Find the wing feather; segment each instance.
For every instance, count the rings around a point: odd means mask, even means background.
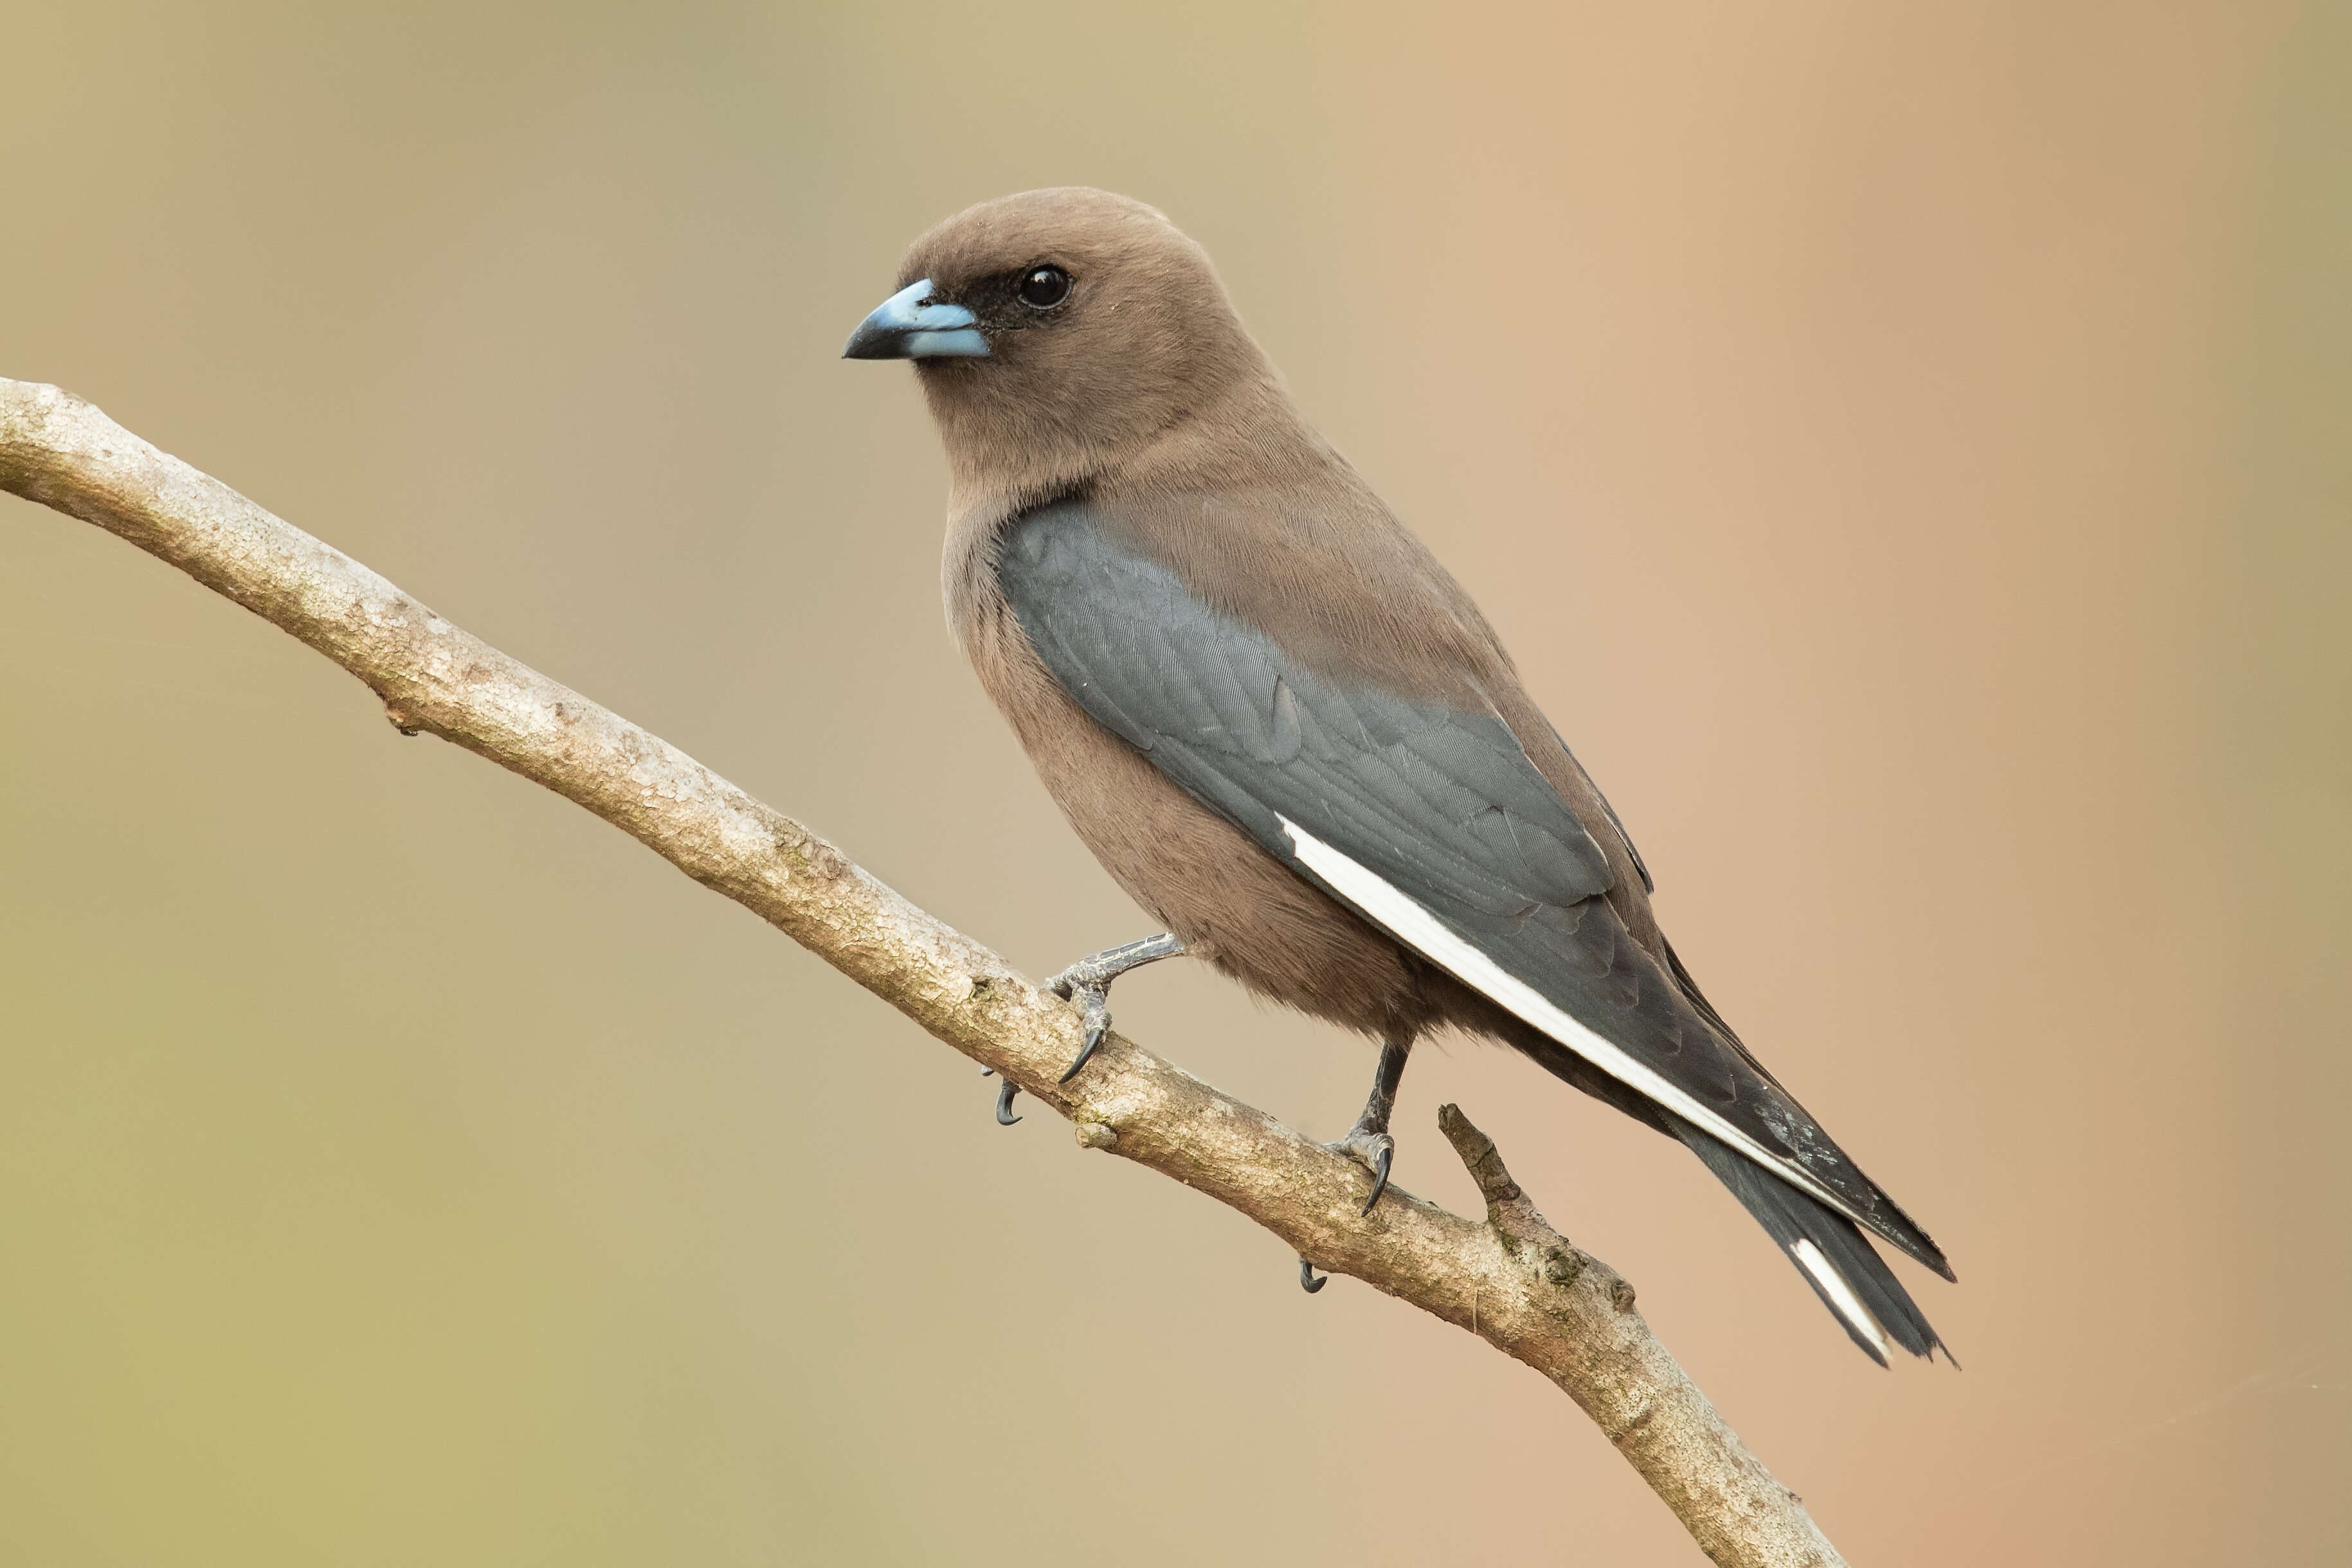
[[[1762,1167],[1944,1272],[1942,1254],[1703,1009],[1670,969],[1640,946],[1607,900],[1613,876],[1602,850],[1497,714],[1417,699],[1309,669],[1265,633],[1204,604],[1171,569],[1114,538],[1083,501],[1033,511],[1010,526],[999,559],[999,585],[1042,661],[1084,710],[1285,863],[1601,1069]]]

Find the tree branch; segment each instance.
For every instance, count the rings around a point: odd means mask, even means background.
[[[985,947],[917,908],[824,841],[667,744],[443,620],[381,576],[115,424],[94,407],[53,387],[0,379],[0,487],[113,532],[277,625],[364,682],[403,734],[433,733],[557,792],[632,835],[701,883],[743,904],[968,1057],[993,1070],[1075,1124],[1078,1143],[1146,1165],[1239,1210],[1327,1271],[1348,1274],[1479,1337],[1548,1377],[1584,1409],[1718,1564],[1774,1568],[1841,1563],[1801,1505],[1748,1450],[1648,1329],[1622,1277],[1558,1236],[1509,1176],[1492,1142],[1450,1104],[1439,1122],[1486,1198],[1485,1223],[1463,1218],[1395,1187],[1370,1218],[1359,1217],[1366,1176],[1360,1167],[1116,1035],[1070,1086],[1055,1082],[1079,1041],[1077,1014]]]

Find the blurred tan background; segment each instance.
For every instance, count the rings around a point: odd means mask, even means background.
[[[1643,845],[1679,946],[1748,1040],[1952,1251],[1961,1284],[1907,1277],[1967,1368],[1870,1367],[1696,1162],[1497,1052],[1424,1052],[1405,1086],[1400,1180],[1468,1204],[1432,1109],[1459,1098],[1564,1229],[1630,1274],[1657,1330],[1857,1563],[2338,1563],[2352,1559],[2352,1163],[2345,1152],[2352,894],[2352,11],[2284,4],[1414,7],[998,5],[42,6],[17,0],[0,113],[0,375],[55,381],[815,826],[909,895],[1039,973],[1148,928],[1055,818],[942,628],[936,578],[943,474],[909,374],[835,359],[916,232],[969,202],[1042,183],[1098,183],[1154,201],[1202,241],[1306,404],[1478,596]],[[996,1128],[988,1082],[890,1011],[579,810],[436,741],[397,738],[362,688],[273,630],[93,529],[7,498],[0,538],[0,1561],[41,1564],[1686,1563],[1696,1552],[1579,1414],[1528,1372],[1356,1284],[1303,1297],[1278,1243],[1158,1176],[1080,1153],[1048,1117]],[[1172,965],[1119,988],[1121,1025],[1190,1069],[1328,1137],[1360,1103],[1370,1051]]]

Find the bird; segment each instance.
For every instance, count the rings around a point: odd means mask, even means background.
[[[1080,959],[1049,983],[1085,1019],[1075,1078],[1109,1028],[1108,988],[1126,971],[1181,954],[1202,960],[1258,995],[1380,1042],[1373,1083],[1361,1114],[1334,1147],[1368,1171],[1370,1216],[1389,1186],[1394,1101],[1414,1041],[1448,1029],[1513,1047],[1545,1071],[1687,1147],[1762,1226],[1860,1349],[1885,1367],[1890,1344],[1922,1358],[1948,1350],[1869,1237],[1953,1280],[1946,1255],[1773,1077],[1703,995],[1653,914],[1654,880],[1618,815],[1535,702],[1494,630],[1465,591],[1308,419],[1239,316],[1207,253],[1153,206],[1101,190],[1058,186],[990,200],[940,222],[911,245],[889,297],[854,329],[845,359],[910,361],[944,448],[950,481],[942,585],[950,628],[1078,839],[1165,932]],[[996,1119],[1016,1122],[1006,1082]]]

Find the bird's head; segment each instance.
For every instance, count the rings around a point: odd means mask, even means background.
[[[1066,187],[1028,192],[980,204],[942,222],[915,242],[898,273],[897,291],[861,323],[845,348],[845,358],[913,360],[959,480],[1000,492],[1078,482],[1101,472],[1244,386],[1271,379],[1265,360],[1240,323],[1205,252],[1151,206],[1093,188]]]

